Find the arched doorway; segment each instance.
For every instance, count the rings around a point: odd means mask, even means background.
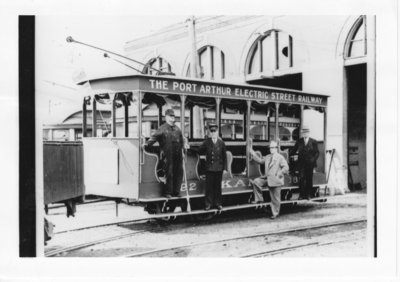
[[[348,35],[345,43],[343,55],[344,61],[345,90],[344,97],[345,118],[344,119],[345,137],[344,144],[347,151],[344,158],[348,168],[348,186],[350,190],[362,190],[367,188],[367,94],[368,90],[367,79],[367,75],[368,56],[370,56],[367,46],[367,29],[366,16],[360,16],[354,23]]]

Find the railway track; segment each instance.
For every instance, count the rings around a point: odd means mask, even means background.
[[[131,223],[162,219],[166,221],[172,221],[178,218],[192,216],[209,214],[214,215],[219,215],[223,213],[236,210],[251,209],[259,210],[267,208],[271,203],[261,203],[253,204],[249,203],[249,204],[230,206],[223,207],[223,210],[213,209],[207,211],[203,210],[196,210],[189,212],[174,212],[168,213],[154,214],[130,220],[116,221],[115,222],[83,227],[67,230],[59,231],[54,233],[55,235],[60,234],[76,231],[85,230],[94,228],[110,226],[123,224],[127,224]],[[321,197],[317,198],[313,198],[311,201],[305,200],[294,200],[282,201],[281,205],[294,204],[304,203],[311,202],[326,202],[327,197]]]
[[[316,229],[320,229],[337,226],[354,224],[366,222],[366,219],[357,219],[359,220],[344,221],[340,221],[332,223],[307,226],[298,228],[294,228],[284,229],[278,231],[272,232],[268,232],[256,234],[250,234],[221,239],[219,240],[213,240],[189,244],[173,246],[173,247],[160,248],[142,252],[137,252],[122,256],[124,257],[135,257],[154,256],[157,254],[161,254],[173,251],[176,252],[181,250],[188,249],[195,247],[217,244],[227,242],[260,237],[275,236],[284,234],[304,231],[308,231]],[[252,257],[263,256],[269,254],[275,254],[281,252],[287,252],[295,249],[307,247],[312,246],[320,246],[328,244],[333,244],[336,242],[321,243],[317,241],[308,243],[272,250],[247,254],[242,257]]]
[[[160,224],[149,226],[148,221],[161,218],[175,218],[197,214],[211,213],[216,214],[221,214],[221,211],[215,210],[208,211],[198,210],[190,213],[178,212],[162,214],[149,215],[131,220],[127,220],[80,228],[56,233],[56,234],[65,233],[72,233],[76,231],[92,230],[88,233],[96,236],[87,236],[90,237],[96,237],[99,239],[86,242],[82,242],[78,244],[74,244],[70,237],[66,237],[66,244],[69,240],[72,245],[56,249],[48,248],[49,251],[45,252],[45,257],[64,256],[68,256],[77,251],[93,246],[99,246],[111,242],[125,239],[148,232],[153,233],[174,231],[178,228],[183,228],[193,226],[193,221],[179,221],[178,225],[172,224]],[[332,222],[327,224],[323,224],[293,228],[288,228],[279,230],[272,232],[268,232],[230,237],[219,240],[214,240],[199,242],[192,244],[171,246],[163,248],[144,251],[125,254],[120,253],[115,256],[132,257],[155,256],[159,254],[164,257],[166,253],[173,251],[186,250],[200,246],[204,246],[226,242],[232,242],[240,240],[260,237],[275,236],[281,234],[290,233],[342,225],[359,223],[367,221],[364,219]],[[247,254],[243,257],[254,257],[272,255],[276,253],[289,252],[293,249],[297,249],[321,245],[321,242],[316,241],[280,249],[262,251],[260,250],[256,253]],[[226,223],[244,219],[255,219],[261,217],[265,217],[265,213],[251,213],[255,215],[250,218],[248,213],[238,217],[234,212],[232,218],[231,213],[227,213],[226,216],[216,218],[210,223],[215,224]],[[96,230],[91,229],[108,226],[117,226],[113,231],[99,231],[105,233],[102,235],[109,235],[104,238],[99,238],[100,233]],[[239,209],[261,209],[270,205],[266,203],[264,204],[249,204],[244,206],[240,206]],[[236,207],[224,207],[223,212],[238,210]],[[299,205],[294,207],[289,207],[290,210],[303,208],[308,206]],[[137,229],[133,232],[126,233],[126,229],[132,228]],[[61,246],[65,243],[64,238],[60,237]],[[114,233],[114,236],[110,236],[109,233]],[[299,201],[291,201],[296,204]],[[205,222],[201,224],[209,224],[209,222]],[[139,224],[144,222],[144,226]],[[123,232],[125,234],[117,234]],[[79,237],[75,234],[74,236]]]
[[[140,231],[130,232],[126,234],[119,235],[106,238],[87,242],[62,248],[53,250],[46,252],[45,251],[45,256],[48,257],[52,257],[68,253],[96,245],[102,244],[122,239],[133,236],[134,235],[145,232],[144,230]]]
[[[255,257],[253,258],[269,256],[279,254],[285,253],[300,249],[304,249],[310,247],[320,247],[339,243],[355,241],[352,239],[349,240],[334,240],[327,242],[322,243],[317,241],[309,243],[296,245],[294,246],[287,247],[270,250],[259,252],[249,254],[241,256],[241,257],[245,258],[250,257]]]
[[[339,221],[327,224],[322,224],[293,228],[282,229],[277,231],[254,234],[249,234],[231,237],[218,240],[213,240],[169,247],[155,249],[147,251],[126,254],[120,257],[134,257],[157,256],[157,253],[161,255],[173,251],[180,251],[196,247],[216,244],[260,237],[275,236],[288,233],[298,232],[337,226],[361,223],[366,222],[366,219],[357,219],[359,220],[343,221]],[[90,241],[45,252],[46,257],[64,256],[79,250],[98,245],[120,240],[148,232],[152,232],[156,228],[150,228],[146,230],[138,230],[123,234]],[[336,243],[335,242],[323,243],[316,241],[303,244],[301,244],[284,248],[269,250],[247,254],[241,257],[259,257],[292,251],[292,250],[312,246],[319,246]],[[133,223],[130,221],[126,223]]]
[[[158,231],[161,229],[165,229],[165,225],[164,227],[155,228],[153,227],[146,228],[146,230],[141,230],[122,235],[112,236],[102,239],[90,241],[52,250],[45,252],[45,257],[52,257],[72,252],[92,246],[100,244],[106,243],[125,238],[138,234],[146,232],[151,232]],[[119,226],[124,227],[125,225],[145,223],[153,219],[157,219],[161,217],[165,217],[164,213],[163,215],[158,215],[148,216],[131,220],[114,222],[112,223],[103,224],[91,226],[62,231],[54,233],[55,235],[66,234],[76,232],[89,230],[104,227],[115,226]],[[218,223],[234,220],[239,220],[243,217],[245,217],[248,215],[244,215],[241,217],[219,219]],[[190,223],[186,223],[185,226],[190,225]],[[200,213],[204,213],[201,210]]]

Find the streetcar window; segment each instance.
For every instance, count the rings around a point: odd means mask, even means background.
[[[300,125],[301,109],[300,105],[290,104],[279,104],[279,119],[278,123],[279,133],[279,140],[284,141],[296,141],[299,137],[298,133]]]
[[[270,109],[269,111],[270,105],[268,104],[261,104],[253,101],[252,105],[250,121],[250,138],[254,141],[268,141],[269,137],[269,128],[268,123],[270,116]]]
[[[154,102],[153,102],[149,104],[142,104],[142,136],[148,138],[156,131],[159,126],[158,122],[159,120],[159,109],[156,103]]]
[[[202,106],[197,106],[197,105],[192,107],[192,120],[193,120],[191,129],[192,131],[191,138],[194,139],[203,139],[207,137],[208,135],[208,124],[217,122],[216,121],[216,117],[215,104],[214,106],[210,108]]]
[[[88,114],[88,124],[93,125],[93,119],[95,114],[95,128],[91,128],[91,135],[95,137],[100,137],[107,136],[107,134],[111,132],[112,114],[112,104],[109,93],[104,93],[102,94],[98,94],[94,95],[92,106],[96,108],[96,111],[91,110],[91,114]]]
[[[125,137],[125,114],[126,116],[125,104],[127,103],[128,110],[127,114],[128,124],[128,137],[137,138],[139,133],[138,132],[137,116],[138,112],[138,98],[136,95],[132,95],[127,93],[117,93],[121,95],[115,97],[116,103],[116,132],[115,137]],[[111,130],[103,133],[103,137],[111,137],[112,135]],[[142,128],[145,127],[142,122]],[[112,122],[110,120],[110,125]]]
[[[245,134],[244,130],[245,126],[245,118],[246,106],[245,102],[241,101],[233,100],[228,100],[222,99],[221,122],[221,133],[222,139],[227,140],[245,140]]]
[[[43,129],[43,141],[51,141],[52,139],[52,131],[49,129]]]

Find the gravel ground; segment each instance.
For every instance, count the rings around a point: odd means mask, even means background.
[[[124,256],[128,254],[160,248],[210,241],[238,236],[263,233],[347,220],[366,219],[366,193],[350,193],[330,198],[326,203],[306,202],[293,206],[282,207],[281,216],[274,220],[270,220],[265,212],[251,210],[227,212],[207,222],[196,222],[186,217],[166,225],[155,222],[126,224],[119,226],[110,226],[59,234],[49,241],[46,251],[84,242],[136,231],[145,231],[124,239],[90,247],[71,254],[63,254],[67,256]],[[75,218],[66,218],[63,209],[50,210],[48,218],[56,225],[55,232],[63,231],[101,223],[121,221],[146,216],[141,207],[136,207],[123,204],[119,204],[119,217],[115,216],[115,203],[104,202],[87,205],[78,206]],[[367,250],[365,225],[353,229],[334,232],[327,232],[319,237],[326,241],[334,240],[343,242],[322,246],[311,246],[276,255],[283,256],[326,256],[339,257],[366,256]],[[200,246],[188,251],[168,254],[172,256],[194,256],[213,257],[239,256],[244,253],[244,249],[253,250],[262,245],[259,238],[249,241],[222,244],[218,246]],[[271,236],[266,239],[270,247],[289,246],[304,241],[304,234],[297,233],[275,238]],[[339,239],[347,237],[347,241]]]

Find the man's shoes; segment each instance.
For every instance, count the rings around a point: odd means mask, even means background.
[[[311,197],[310,196],[305,197],[308,198],[306,199],[310,201],[311,199]]]
[[[172,195],[170,194],[165,194],[164,197],[170,199],[168,198],[172,198]]]
[[[273,215],[269,218],[271,219],[275,219],[279,216],[277,215]]]
[[[206,211],[210,210],[212,208],[209,206],[207,206],[203,209]]]
[[[182,197],[179,193],[177,194],[172,194],[173,197],[181,198]]]
[[[222,205],[218,205],[217,208],[218,210],[222,210],[223,209]]]

